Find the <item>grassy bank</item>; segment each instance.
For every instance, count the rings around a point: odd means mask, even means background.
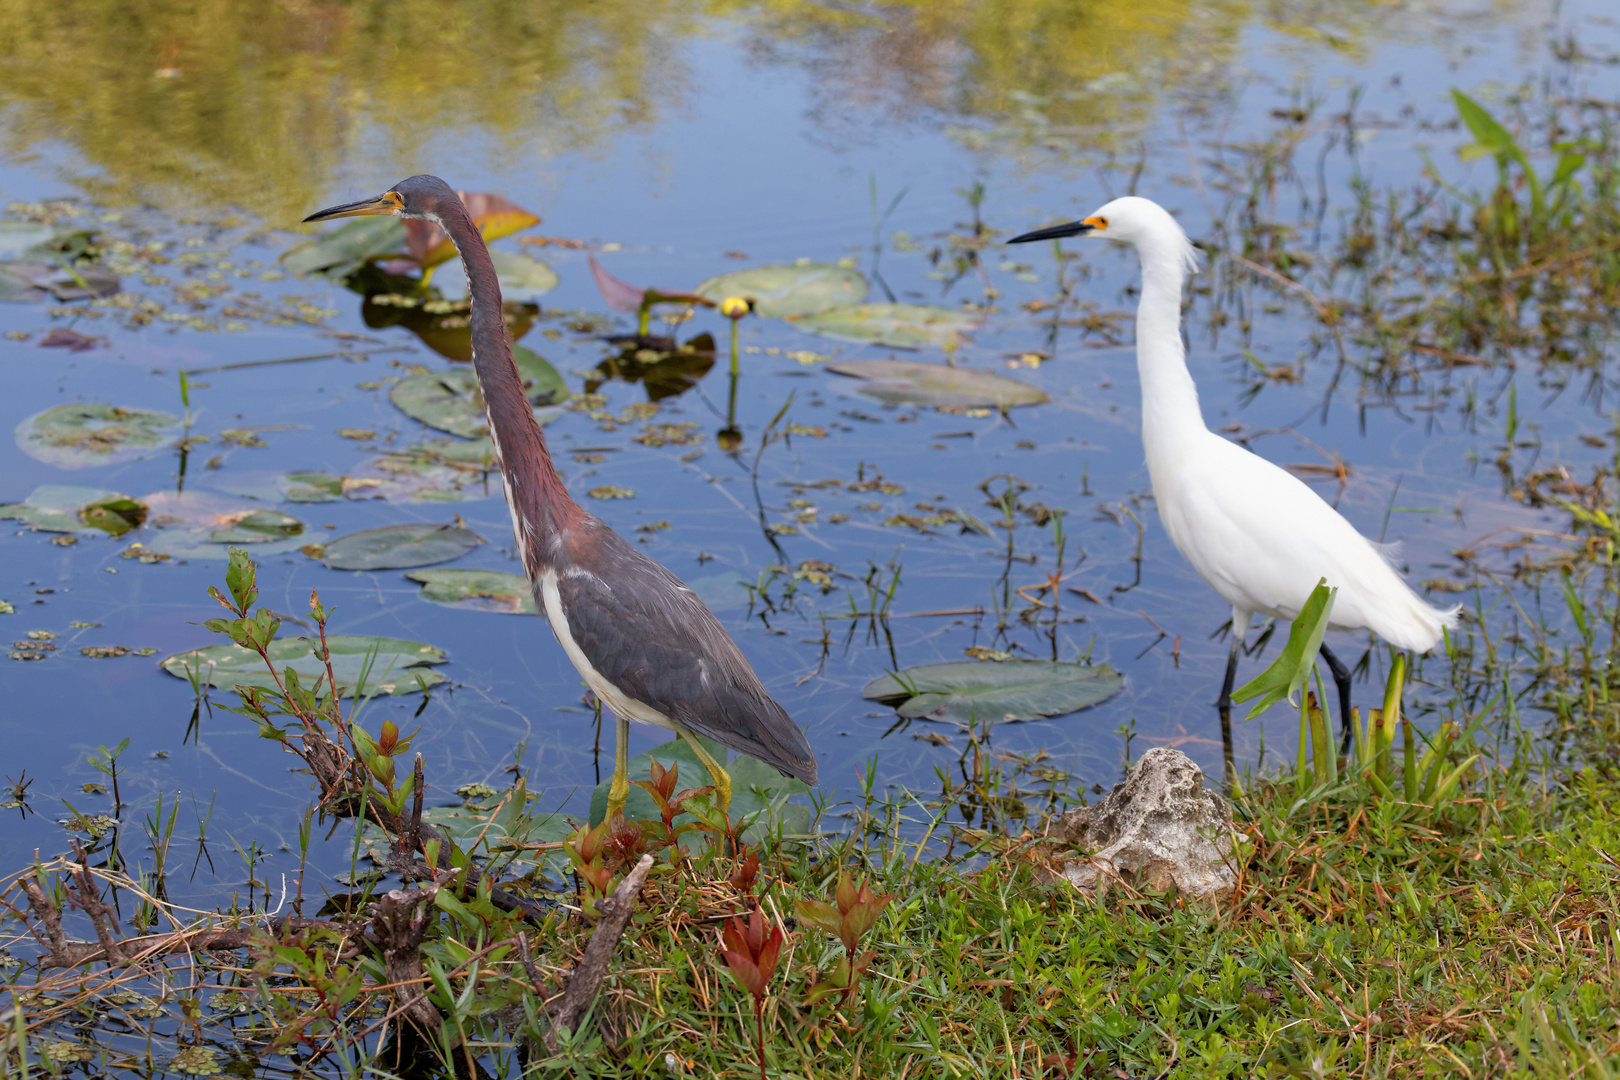
[[[1612,1076],[1620,1066],[1620,926],[1615,921],[1620,777],[1591,768],[1545,783],[1523,766],[1491,772],[1440,811],[1362,796],[1354,785],[1300,799],[1292,783],[1258,784],[1239,804],[1241,883],[1235,901],[1218,907],[1115,888],[1098,904],[1046,873],[1057,851],[1036,836],[957,833],[951,857],[919,858],[918,846],[899,841],[902,807],[880,805],[842,847],[769,850],[753,883],[737,859],[695,857],[649,882],[591,1016],[551,1054],[539,1048],[549,978],[574,965],[592,926],[565,906],[528,925],[477,897],[430,906],[422,987],[444,1022],[406,1061],[388,1029],[399,1008],[377,950],[320,929],[251,934],[241,950],[153,958],[118,970],[56,972],[36,988],[11,987],[5,997],[7,1075],[122,1071],[252,1075],[271,1070],[441,1074],[446,1060],[499,1075],[756,1075],[753,999],[732,981],[720,952],[721,925],[755,905],[785,936],[762,1010],[768,1076]],[[864,866],[879,917],[857,946],[873,955],[847,998],[836,982],[843,944],[803,916],[800,900],[835,899],[838,872]],[[518,931],[538,959],[526,969]]]

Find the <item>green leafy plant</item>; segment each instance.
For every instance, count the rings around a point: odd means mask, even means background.
[[[799,900],[796,904],[796,913],[799,919],[838,937],[846,952],[828,978],[811,987],[807,995],[807,1004],[813,1004],[835,994],[842,994],[846,1003],[852,998],[861,974],[867,970],[875,957],[875,951],[858,952],[861,940],[875,924],[895,894],[880,895],[873,892],[864,881],[853,882],[846,871],[841,871],[832,902],[816,900]]]
[[[1322,640],[1328,625],[1337,590],[1328,588],[1325,577],[1319,581],[1291,626],[1288,641],[1276,660],[1253,680],[1232,694],[1233,702],[1241,703],[1256,698],[1260,699],[1245,718],[1252,719],[1279,701],[1293,701],[1296,694],[1305,689],[1314,671]],[[1298,775],[1302,786],[1308,781],[1308,763],[1314,765],[1316,777],[1329,781],[1337,779],[1337,752],[1324,711],[1316,707],[1314,695],[1306,694],[1300,701]]]
[[[1589,145],[1581,140],[1553,144],[1557,160],[1550,178],[1541,176],[1514,135],[1477,101],[1456,88],[1452,94],[1460,118],[1476,140],[1458,151],[1463,160],[1493,157],[1498,169],[1498,184],[1486,198],[1455,191],[1475,207],[1480,230],[1506,248],[1517,249],[1522,241],[1534,244],[1546,239],[1550,231],[1563,225],[1579,190],[1577,175],[1587,163]],[[1520,206],[1516,193],[1515,166],[1529,199],[1528,206]]]

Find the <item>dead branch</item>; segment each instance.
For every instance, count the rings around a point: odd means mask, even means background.
[[[85,911],[91,920],[97,935],[105,961],[110,965],[124,965],[127,961],[121,949],[117,929],[116,912],[101,899],[100,889],[89,872],[88,853],[84,846],[75,838],[73,848],[80,861],[72,870],[70,876],[73,883],[66,890],[69,900]]]
[[[595,929],[560,996],[546,1011],[552,1023],[543,1034],[547,1049],[554,1054],[558,1049],[556,1029],[562,1028],[571,1032],[593,1004],[614,952],[633,911],[636,899],[653,864],[651,854],[643,856],[611,896],[598,903],[599,918]],[[536,983],[535,990],[543,995],[546,987]],[[527,965],[533,978],[532,965]]]
[[[429,885],[410,889],[393,890],[380,897],[374,905],[372,918],[364,933],[366,937],[382,954],[387,984],[391,984],[396,1006],[425,1036],[432,1038],[438,1031],[443,1017],[417,988],[427,984],[419,948],[432,924],[432,902],[439,886]]]

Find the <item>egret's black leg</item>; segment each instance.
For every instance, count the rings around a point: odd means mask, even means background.
[[[1217,702],[1222,734],[1224,771],[1226,790],[1231,791],[1236,779],[1231,721],[1231,693],[1234,687],[1236,672],[1242,646],[1242,636],[1235,633],[1231,647],[1220,696]]]
[[[1341,739],[1340,754],[1349,754],[1352,738],[1351,715],[1351,686],[1350,671],[1344,664],[1324,643],[1320,649],[1320,654],[1327,663],[1337,687],[1341,721]]]

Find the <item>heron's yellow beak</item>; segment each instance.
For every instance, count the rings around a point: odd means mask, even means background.
[[[396,192],[390,191],[378,196],[335,206],[317,212],[304,219],[305,224],[344,217],[370,215],[399,215],[403,210],[403,200]]]

